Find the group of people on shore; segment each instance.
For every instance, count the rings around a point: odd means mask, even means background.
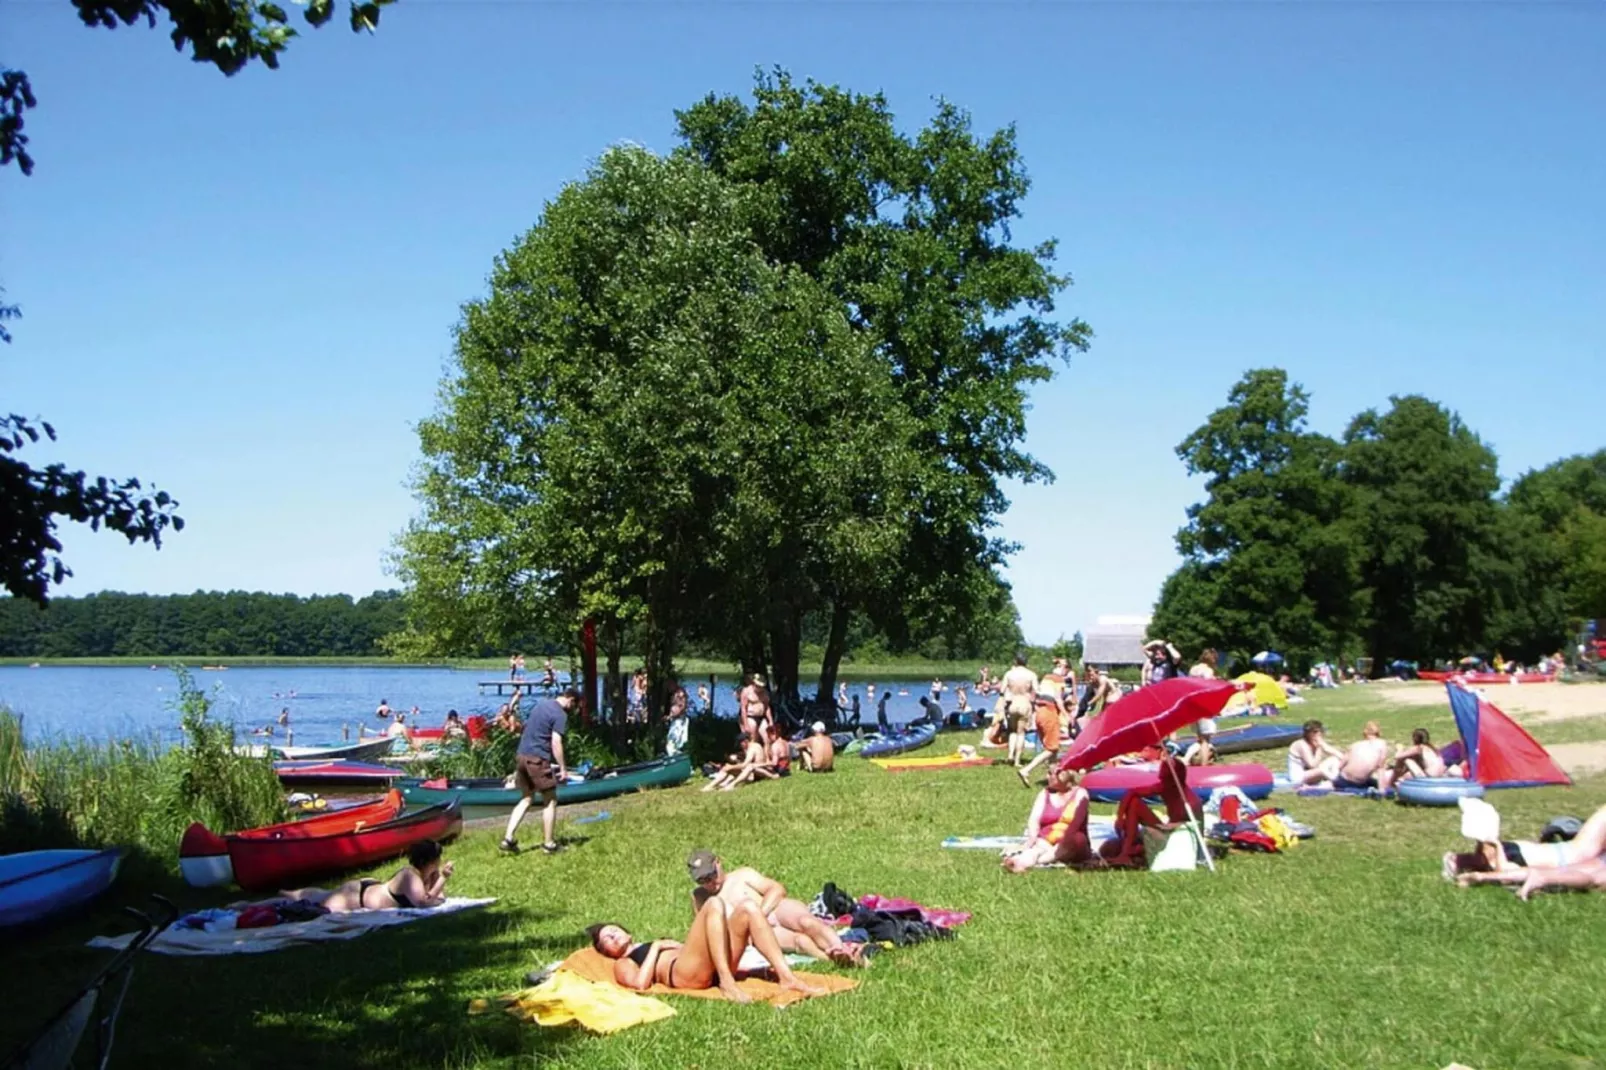
[[[728,790],[760,780],[778,779],[790,775],[794,752],[794,745],[779,728],[764,676],[752,673],[738,692],[740,750],[729,755],[726,762],[711,771],[711,778],[703,791]],[[823,722],[814,722],[808,735],[795,746],[798,760],[806,772],[825,772],[834,768],[835,748]]]
[[[1465,746],[1457,739],[1441,749],[1432,743],[1428,729],[1414,728],[1410,742],[1393,745],[1383,738],[1378,721],[1368,721],[1363,727],[1362,738],[1343,749],[1327,741],[1322,722],[1308,719],[1302,726],[1302,736],[1288,747],[1287,776],[1294,787],[1387,792],[1398,782],[1416,777],[1466,776]]]

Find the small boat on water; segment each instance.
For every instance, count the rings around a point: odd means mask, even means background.
[[[922,724],[905,730],[898,734],[874,739],[866,743],[858,752],[864,758],[884,757],[918,749],[930,745],[935,739],[937,728],[930,724]]]
[[[197,822],[191,825],[181,839],[179,855],[181,871],[187,883],[195,887],[223,885],[235,880],[234,853],[237,847],[246,860],[248,870],[258,865],[256,860],[261,853],[254,845],[265,842],[324,837],[349,833],[361,828],[382,824],[398,817],[405,807],[400,792],[392,789],[386,796],[357,805],[323,812],[309,818],[219,835]]]
[[[387,820],[320,834],[290,835],[286,826],[276,826],[284,835],[257,838],[246,832],[220,838],[202,826],[192,826],[184,836],[191,852],[205,849],[217,852],[220,843],[228,857],[233,879],[243,890],[282,889],[329,874],[363,867],[402,855],[414,844],[426,840],[448,840],[462,832],[461,806],[455,801],[404,813]],[[329,817],[344,817],[349,811]]]
[[[691,776],[690,756],[681,756],[594,770],[582,781],[572,781],[557,787],[556,797],[560,805],[593,801],[648,788],[670,787],[685,783]],[[523,796],[517,789],[504,786],[504,778],[475,778],[458,780],[429,780],[409,779],[401,781],[401,791],[409,803],[436,803],[455,798],[468,807],[511,807]]]
[[[351,761],[286,760],[273,762],[274,770],[282,784],[287,786],[342,787],[384,786],[401,775],[397,769],[384,765]]]
[[[352,743],[298,746],[293,745],[261,744],[238,745],[236,751],[251,757],[270,755],[279,760],[318,761],[334,761],[341,760],[357,762],[373,761],[391,753],[395,743],[393,738],[382,736],[375,739]]]
[[[119,847],[101,850],[79,849],[43,850],[0,856],[0,929],[40,923],[88,904],[108,889],[116,880],[122,853]]]

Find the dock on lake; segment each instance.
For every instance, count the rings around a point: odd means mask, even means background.
[[[484,694],[487,688],[493,689],[496,695],[523,693],[529,695],[550,690],[542,681],[533,679],[514,680],[510,679],[479,681],[477,685],[480,694]]]

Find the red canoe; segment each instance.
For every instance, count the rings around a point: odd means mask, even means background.
[[[480,740],[488,737],[487,720],[483,715],[473,715],[464,721],[465,729],[470,740]],[[410,734],[414,740],[429,741],[442,739],[445,731],[444,726],[411,729]]]
[[[459,835],[462,825],[461,808],[455,800],[379,822],[322,834],[259,838],[244,833],[226,838],[216,837],[200,826],[193,826],[184,838],[194,851],[207,846],[214,852],[221,843],[229,858],[235,883],[246,889],[286,888],[329,873],[364,867],[405,853],[413,844],[425,840],[447,840]],[[207,845],[202,833],[216,841]]]
[[[1435,682],[1442,682],[1453,679],[1463,679],[1470,684],[1476,685],[1497,684],[1509,684],[1514,680],[1519,684],[1528,684],[1553,682],[1556,678],[1554,674],[1529,673],[1513,674],[1490,672],[1478,672],[1466,673],[1447,671],[1422,671],[1417,674],[1420,679]]]
[[[1255,764],[1236,764],[1187,767],[1187,785],[1202,799],[1207,798],[1214,789],[1231,786],[1239,788],[1251,799],[1259,800],[1267,797],[1273,789],[1273,774],[1266,766]],[[1122,766],[1108,766],[1088,774],[1080,782],[1093,799],[1102,802],[1118,802],[1127,791],[1137,789],[1145,795],[1158,795],[1160,786],[1158,767],[1154,762]]]
[[[183,835],[180,846],[180,865],[185,881],[196,888],[228,884],[234,879],[230,849],[234,841],[301,839],[339,834],[394,820],[405,806],[401,791],[393,789],[382,798],[299,820],[260,827],[219,836],[199,823],[192,824]]]

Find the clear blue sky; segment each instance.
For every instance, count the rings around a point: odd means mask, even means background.
[[[1028,638],[1047,641],[1108,613],[1146,612],[1176,560],[1172,536],[1198,493],[1172,452],[1248,367],[1282,364],[1313,393],[1313,425],[1336,434],[1356,411],[1417,391],[1450,405],[1498,450],[1505,477],[1601,445],[1606,249],[1606,6],[1599,4],[1027,4],[631,5],[399,1],[373,38],[334,25],[296,41],[279,71],[253,70],[231,80],[174,54],[163,29],[85,30],[65,0],[8,0],[0,5],[0,61],[29,71],[41,103],[28,119],[37,172],[0,174],[0,280],[25,313],[0,361],[4,409],[51,418],[63,441],[31,457],[152,479],[178,496],[190,526],[158,553],[69,527],[70,592],[223,588],[362,593],[389,584],[381,558],[414,509],[404,481],[418,454],[412,424],[431,409],[459,303],[480,293],[493,256],[538,219],[543,203],[609,144],[627,139],[670,150],[673,111],[710,91],[745,93],[759,64],[887,96],[905,126],[923,123],[937,94],[970,108],[981,129],[1014,122],[1035,184],[1017,238],[1058,237],[1074,286],[1062,307],[1095,327],[1095,347],[1034,394],[1028,447],[1060,475],[1056,485],[1019,489],[1001,531],[1025,546],[1009,569]]]

